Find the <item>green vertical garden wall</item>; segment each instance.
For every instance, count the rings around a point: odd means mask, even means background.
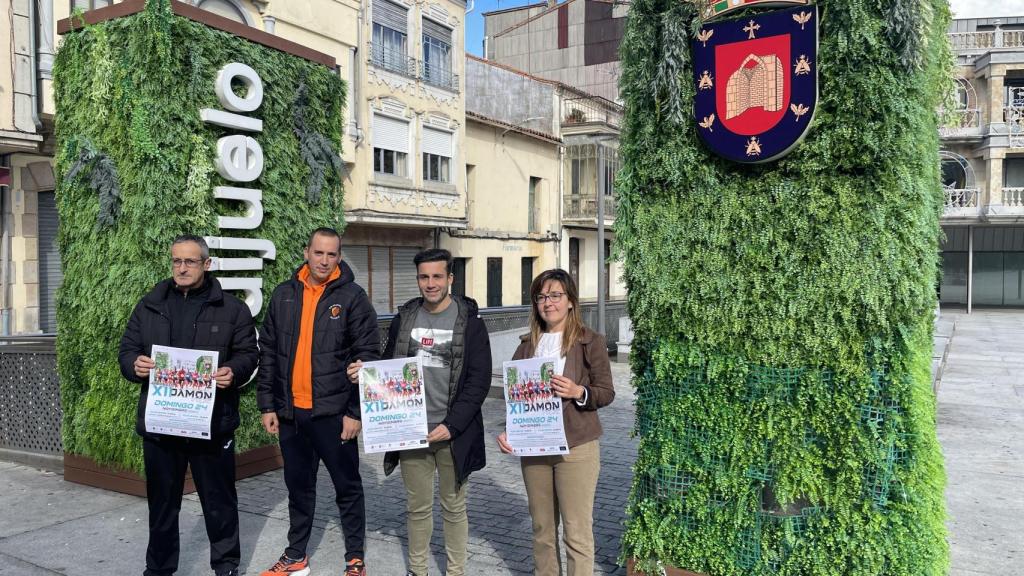
[[[270,239],[277,248],[277,260],[265,260],[263,272],[237,272],[229,276],[262,276],[266,299],[274,286],[285,279],[299,262],[308,231],[318,226],[343,226],[342,191],[339,157],[345,85],[334,70],[173,15],[168,0],[150,0],[143,12],[65,34],[55,65],[59,238],[64,280],[58,295],[58,364],[64,413],[63,436],[65,452],[88,456],[103,464],[141,471],[141,444],[133,429],[139,387],[122,379],[115,358],[119,340],[134,305],[153,285],[170,275],[169,244],[178,233]],[[215,168],[217,138],[242,132],[203,123],[200,108],[223,109],[213,88],[218,69],[232,61],[246,64],[256,69],[265,87],[262,105],[249,115],[263,120],[263,131],[252,135],[262,146],[265,164],[261,177],[250,184],[234,184],[221,179]],[[242,204],[212,197],[216,185],[232,185],[262,189],[263,223],[257,230],[218,230],[217,215],[239,215]],[[240,451],[273,441],[259,430],[253,389],[242,394],[242,425],[236,437]],[[223,256],[256,256],[232,251]]]
[[[713,156],[700,142],[692,116],[694,89],[688,43],[700,26],[693,3],[663,0],[633,0],[622,50],[621,88],[627,109],[616,235],[625,264],[636,337],[632,361],[637,395],[637,432],[641,439],[622,554],[648,569],[670,565],[716,576],[748,574],[867,576],[940,576],[948,568],[943,495],[945,477],[936,432],[930,364],[941,204],[936,111],[949,88],[952,60],[945,34],[950,16],[945,0],[820,0],[819,104],[807,138],[787,157],[767,165],[741,166]]]

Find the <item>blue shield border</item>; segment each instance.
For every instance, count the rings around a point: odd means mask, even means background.
[[[816,5],[812,5],[757,14],[736,19],[707,23],[702,26],[701,33],[691,44],[694,57],[694,86],[696,90],[694,105],[696,128],[702,139],[713,152],[734,162],[750,164],[773,161],[790,152],[806,134],[817,106],[818,88],[818,25],[819,13]],[[705,70],[715,73],[715,46],[749,40],[749,32],[744,29],[752,19],[759,27],[756,32],[757,38],[786,34],[790,34],[791,60],[787,66],[787,79],[791,84],[789,104],[802,104],[808,108],[801,114],[788,107],[782,119],[772,128],[756,136],[760,151],[755,157],[747,154],[751,137],[730,132],[719,119],[716,108],[716,90],[725,88],[726,79],[714,78],[713,89],[700,90],[701,76]],[[796,59],[805,54],[810,65],[810,73],[799,75],[795,73]],[[809,20],[802,25],[796,16],[809,11],[813,14]],[[710,124],[705,121],[713,113],[716,119]]]

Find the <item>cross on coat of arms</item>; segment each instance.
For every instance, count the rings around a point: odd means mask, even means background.
[[[816,7],[797,0],[800,7],[748,15],[740,19],[705,22],[692,43],[694,56],[695,116],[700,136],[715,153],[734,161],[744,163],[766,162],[779,158],[796,146],[805,134],[817,103],[818,16]],[[739,5],[739,0],[729,0]]]

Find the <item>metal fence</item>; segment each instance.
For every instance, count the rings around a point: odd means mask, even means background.
[[[56,368],[55,338],[51,336],[34,337],[0,337],[0,449],[12,450],[34,454],[57,456],[63,454],[60,427],[62,416],[59,385]]]
[[[56,337],[52,335],[0,337],[0,453],[12,459],[27,460],[22,455],[60,458],[63,454],[61,435],[62,412],[56,362]],[[483,309],[480,314],[490,333],[526,332],[528,328],[529,306]],[[606,330],[609,347],[613,349],[619,336],[619,319],[627,314],[625,301],[613,301],[606,304]],[[597,305],[592,302],[582,303],[582,316],[587,326],[596,327]],[[381,315],[378,322],[382,345],[385,341],[393,315]],[[508,358],[496,358],[498,364]]]

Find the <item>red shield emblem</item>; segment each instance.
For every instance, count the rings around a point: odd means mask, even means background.
[[[715,69],[718,78],[726,81],[725,89],[716,90],[716,110],[723,125],[732,132],[743,135],[755,135],[764,133],[774,127],[785,115],[789,106],[791,86],[785,63],[790,59],[790,37],[786,34],[720,45],[715,47]]]
[[[699,135],[713,152],[741,164],[773,161],[791,151],[806,134],[817,104],[817,8],[810,6],[751,15],[738,19],[704,23],[693,42],[695,95],[694,110]]]

